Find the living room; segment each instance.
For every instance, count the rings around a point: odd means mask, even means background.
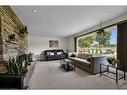
[[[1,49],[2,47],[0,69],[1,73],[0,78],[1,89],[50,89],[127,89],[126,73],[127,69],[126,61],[126,43],[127,35],[125,31],[127,30],[126,25],[127,11],[127,6],[123,6],[119,5],[115,6],[112,5],[108,6],[73,6],[42,6],[44,5],[39,6],[35,5],[23,6],[24,5],[16,6],[13,5],[9,6],[4,6],[0,6],[1,12],[0,10],[1,38]],[[114,75],[109,71],[113,71]],[[8,64],[2,64],[6,62]],[[114,80],[112,78],[113,76]]]

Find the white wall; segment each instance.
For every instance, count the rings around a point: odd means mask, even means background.
[[[67,43],[68,45],[68,40],[66,38],[58,37],[47,37],[33,36],[29,36],[29,49],[27,49],[36,55],[41,53],[42,51],[50,49],[63,49],[66,53],[67,48],[68,50]],[[50,48],[49,45],[49,40],[58,40],[59,42],[59,47],[57,48]]]
[[[68,41],[67,48],[69,52],[74,52],[74,46],[75,48],[74,43],[74,38],[72,37],[68,37],[67,39]]]
[[[72,52],[74,51],[74,37],[87,33],[91,32],[92,31],[96,30],[100,28],[99,24],[98,26],[92,27],[89,29],[85,30],[82,32],[72,36],[68,37],[68,51],[69,49],[71,53]],[[102,24],[102,27],[105,27],[116,23],[124,20],[127,20],[127,13],[126,15],[118,17],[119,18],[115,18]]]
[[[49,40],[57,40],[59,41],[59,45],[58,49],[62,49],[66,51],[68,48],[69,52],[74,52],[74,37],[78,36],[79,35],[87,33],[100,28],[100,26],[94,26],[96,27],[92,27],[89,29],[85,30],[82,32],[76,35],[71,36],[66,38],[54,37],[45,37],[33,36],[29,36],[29,51],[33,52],[35,54],[40,54],[41,52],[42,51],[48,49],[56,49],[54,48],[49,48]],[[124,20],[127,20],[127,13],[126,15],[113,19],[102,24],[102,27],[104,27]]]

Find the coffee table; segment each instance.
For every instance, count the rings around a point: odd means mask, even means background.
[[[76,65],[75,67],[74,61],[71,60],[67,58],[65,59],[61,59],[60,62],[60,66],[64,68],[62,69],[66,69],[64,70],[68,71],[76,70]]]

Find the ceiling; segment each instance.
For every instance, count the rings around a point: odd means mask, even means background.
[[[62,37],[66,37],[79,33],[84,30],[86,30],[94,26],[99,25],[100,21],[100,19],[102,23],[106,21],[109,21],[113,19],[121,16],[127,13],[127,6],[12,6],[13,9],[24,24],[28,26],[29,33],[30,35],[43,36],[47,36]]]

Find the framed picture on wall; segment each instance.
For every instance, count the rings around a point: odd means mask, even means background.
[[[49,47],[58,47],[58,43],[59,45],[58,41],[59,40],[49,40]]]

